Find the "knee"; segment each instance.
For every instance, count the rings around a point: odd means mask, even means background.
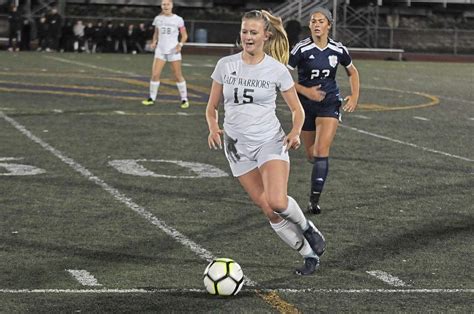
[[[277,215],[267,201],[264,195],[263,195],[257,199],[253,200],[256,206],[257,206],[261,209],[263,213],[267,218],[267,219],[273,223],[277,223],[282,220],[281,219],[279,215]]]
[[[313,159],[315,157],[326,157],[329,155],[330,147],[326,145],[319,145],[315,147],[313,155],[314,155]]]
[[[271,195],[273,196],[269,196],[267,200],[270,207],[273,211],[280,212],[286,210],[286,209],[288,206],[288,200],[287,195]]]

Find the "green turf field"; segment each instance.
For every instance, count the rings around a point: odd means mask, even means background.
[[[321,202],[323,214],[311,217],[326,236],[329,245],[316,275],[302,278],[291,274],[302,260],[276,236],[262,214],[253,206],[236,180],[232,178],[223,152],[207,149],[207,126],[204,113],[211,72],[218,57],[185,55],[183,71],[188,83],[191,107],[185,110],[179,108],[179,98],[168,67],[164,72],[158,103],[146,108],[139,103],[147,96],[152,55],[107,55],[23,53],[13,54],[2,52],[0,58],[0,312],[66,312],[214,312],[309,312],[474,312],[474,213],[473,186],[474,64],[397,62],[391,61],[354,61],[361,75],[361,95],[359,111],[344,116],[331,152],[329,176]],[[229,257],[238,261],[249,280],[239,295],[227,299],[206,294],[201,279],[209,257]],[[290,194],[304,207],[308,201],[310,169],[302,149],[291,152]],[[289,109],[280,101],[277,110],[286,131],[290,126]],[[348,91],[348,81],[340,68],[339,83],[344,94]]]

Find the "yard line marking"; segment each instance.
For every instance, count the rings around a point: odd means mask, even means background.
[[[386,272],[378,270],[373,270],[375,271],[366,271],[368,274],[373,276],[381,280],[390,285],[400,287],[407,286],[407,284],[397,277],[394,276]]]
[[[92,274],[85,270],[66,269],[67,273],[68,272],[80,283],[85,286],[102,286]]]
[[[363,115],[357,114],[352,114],[351,117],[353,117],[367,120],[372,118]]]
[[[386,140],[400,144],[405,145],[416,148],[426,151],[458,159],[466,161],[473,162],[474,160],[472,159],[444,152],[428,148],[411,143],[395,139],[385,136],[373,133],[356,128],[340,124],[340,127],[352,130],[358,132],[362,134],[369,135],[378,138]]]
[[[427,118],[426,118],[418,116],[413,116],[414,119],[425,121],[431,121]]]
[[[94,69],[117,74],[135,77],[140,77],[140,75],[134,73],[126,72],[118,70],[115,70],[103,67],[90,64],[77,61],[69,60],[62,58],[50,56],[43,56],[46,58],[65,63],[87,67]]]
[[[0,289],[0,293],[11,294],[42,294],[46,293],[55,294],[145,294],[160,293],[164,294],[185,293],[200,293],[207,294],[208,292],[203,289],[141,289],[138,288],[134,289]],[[290,293],[294,294],[301,293],[321,293],[344,294],[371,294],[375,293],[392,294],[443,294],[466,293],[474,293],[474,289],[336,289],[314,289],[310,288],[304,289],[293,289],[281,288],[279,289],[260,289],[261,292],[270,293],[274,292],[281,293]],[[249,289],[243,288],[240,293],[254,293],[255,289]]]
[[[454,101],[459,102],[463,102],[474,103],[474,101],[472,100],[463,99],[451,97],[441,96],[439,96],[437,97],[441,98]]]
[[[182,63],[182,66],[185,67],[199,67],[214,68],[215,66],[215,64],[211,64],[207,63],[203,64],[196,64],[186,63]]]
[[[469,120],[474,120],[474,117],[470,117]]]

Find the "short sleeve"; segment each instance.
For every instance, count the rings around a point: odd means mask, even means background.
[[[291,75],[288,70],[288,69],[283,66],[282,66],[280,74],[278,78],[277,85],[278,89],[283,92],[289,90],[294,85],[294,81]]]
[[[158,27],[158,16],[154,18],[152,25],[156,27]]]
[[[346,67],[350,66],[352,64],[352,60],[346,47],[343,47],[343,52],[341,56],[340,63],[342,65]]]
[[[291,52],[289,57],[289,61],[287,67],[292,70],[294,70],[299,65],[301,58],[301,53],[299,47],[298,48],[294,48]]]
[[[218,61],[212,74],[211,73],[211,77],[212,79],[220,84],[223,84],[223,64],[222,59]]]
[[[178,22],[178,28],[180,29],[184,27],[185,27],[185,25],[184,21],[182,17],[179,17]]]

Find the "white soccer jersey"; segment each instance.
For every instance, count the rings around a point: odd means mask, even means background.
[[[184,20],[179,16],[175,14],[170,16],[160,15],[156,16],[154,20],[152,25],[159,29],[158,44],[156,48],[158,50],[163,54],[175,53],[175,49],[178,42],[178,38],[181,28],[185,27]]]
[[[287,68],[271,56],[265,55],[264,59],[258,64],[254,65],[245,64],[242,59],[242,53],[238,53],[219,60],[211,76],[213,80],[223,85],[224,105],[225,116],[224,121],[224,129],[227,134],[241,143],[261,143],[271,139],[280,131],[281,126],[275,112],[276,106],[277,89],[285,92],[295,84]]]

